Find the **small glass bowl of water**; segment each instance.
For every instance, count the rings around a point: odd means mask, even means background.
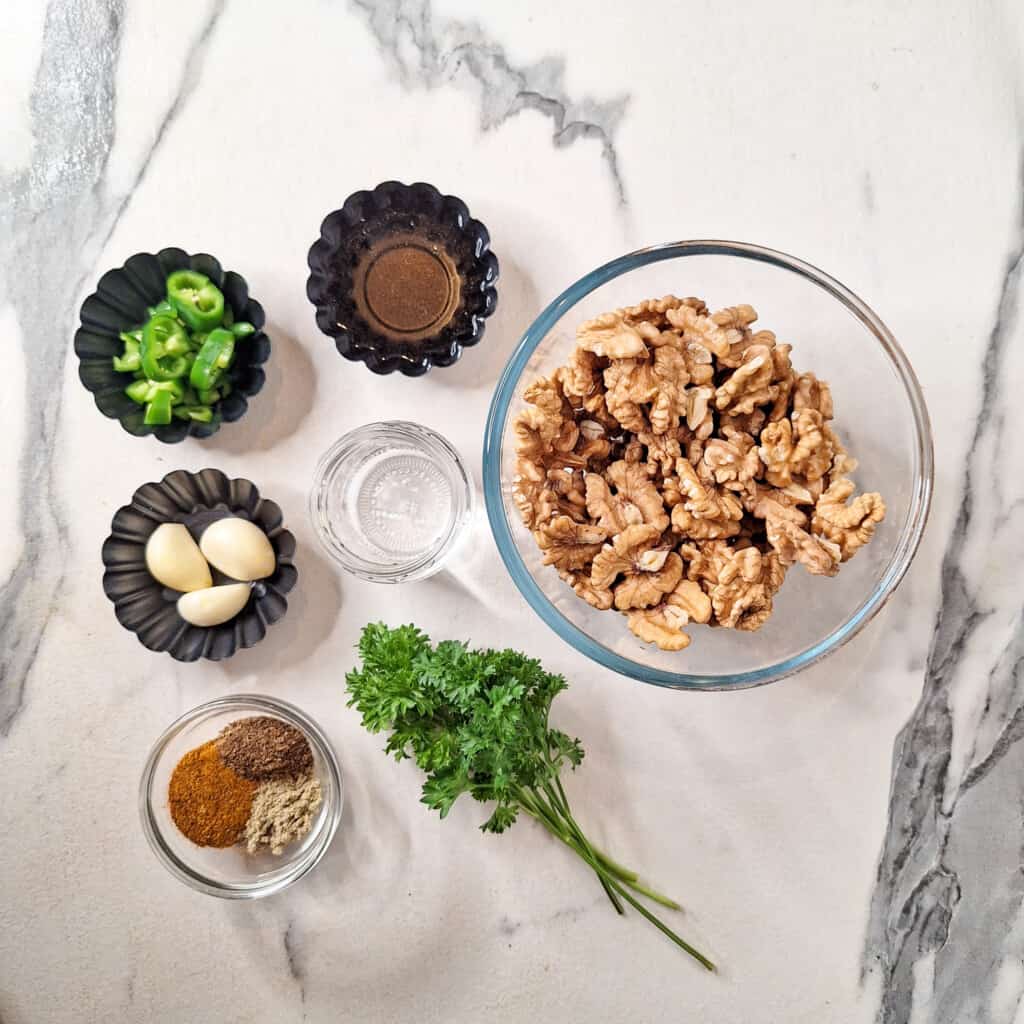
[[[403,420],[365,425],[343,436],[323,455],[317,468],[309,498],[310,517],[323,548],[347,571],[371,582],[398,583],[423,579],[438,571],[455,545],[472,512],[475,491],[458,454],[444,438],[426,427]]]

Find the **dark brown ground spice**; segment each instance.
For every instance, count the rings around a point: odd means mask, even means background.
[[[199,846],[226,847],[238,842],[250,816],[254,795],[258,787],[256,783],[242,777],[226,765],[217,750],[216,741],[212,740],[184,754],[171,775],[168,793],[170,815],[175,824],[184,835]]]
[[[435,325],[440,329],[444,324],[439,322],[447,312],[449,320],[452,312],[452,279],[444,262],[427,248],[414,245],[400,245],[384,251],[367,267],[364,285],[366,302],[370,310],[385,325],[398,333],[423,331]]]
[[[220,755],[229,767],[245,778],[260,781],[283,776],[307,775],[313,769],[313,755],[307,739],[299,729],[278,719],[266,716],[255,716],[234,721],[222,730],[216,741]]]

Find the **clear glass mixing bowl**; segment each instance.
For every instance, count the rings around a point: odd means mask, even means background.
[[[580,652],[614,671],[652,684],[685,689],[734,689],[772,682],[812,664],[852,638],[878,612],[906,573],[924,530],[932,491],[933,461],[931,430],[920,386],[904,354],[886,326],[866,304],[835,279],[795,257],[751,244],[719,241],[688,241],[647,248],[622,256],[592,271],[557,297],[529,327],[507,365],[493,397],[486,428],[483,468],[487,515],[501,555],[517,587],[546,624]],[[814,577],[797,565],[788,574],[769,621],[754,634],[691,625],[692,646],[681,652],[664,652],[633,637],[622,615],[594,610],[561,581],[553,567],[546,567],[533,537],[522,524],[512,498],[515,458],[512,421],[523,405],[522,391],[537,376],[548,375],[566,360],[574,344],[576,325],[601,313],[667,294],[700,296],[713,308],[749,302],[759,313],[758,327],[772,329],[781,340],[793,344],[793,366],[829,381],[834,395],[836,431],[861,465],[853,476],[860,489],[881,492],[889,509],[874,538],[835,578]]]

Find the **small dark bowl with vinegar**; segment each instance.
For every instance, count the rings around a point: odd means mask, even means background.
[[[416,376],[457,362],[464,349],[480,343],[486,320],[496,309],[499,266],[485,225],[471,217],[465,202],[423,182],[409,185],[390,180],[369,191],[356,192],[323,220],[320,238],[309,249],[307,295],[316,308],[316,324],[346,359],[364,362],[374,373]]]

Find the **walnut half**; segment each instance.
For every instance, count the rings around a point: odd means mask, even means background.
[[[861,494],[850,505],[846,504],[854,490],[854,483],[847,478],[841,477],[834,480],[817,501],[811,523],[812,532],[839,545],[842,561],[848,561],[858,549],[871,540],[878,523],[884,519],[886,507],[881,495],[876,492]]]
[[[691,639],[683,630],[690,622],[707,623],[712,615],[712,602],[696,582],[684,579],[655,607],[629,612],[627,619],[629,628],[637,637],[666,651],[679,651],[689,646]]]
[[[594,557],[590,582],[599,591],[612,586],[615,607],[620,610],[648,607],[659,602],[662,596],[675,588],[682,576],[683,565],[679,555],[664,548],[655,546],[662,534],[656,527],[642,524],[628,527],[620,533]]]

